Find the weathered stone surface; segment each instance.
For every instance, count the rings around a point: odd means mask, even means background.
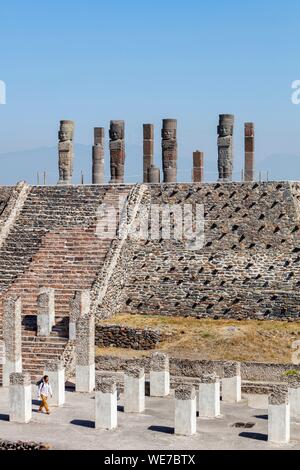
[[[253,181],[254,179],[254,160],[255,144],[254,140],[255,136],[255,132],[254,123],[245,123],[245,130],[244,128],[245,136],[245,157],[244,180],[247,181]]]
[[[29,373],[14,373],[10,374],[10,385],[21,385],[26,386],[31,385],[31,378]]]
[[[59,154],[59,184],[71,184],[72,180],[73,168],[73,148],[74,126],[74,122],[69,120],[64,120],[60,122],[60,128],[58,136],[59,138],[58,150]]]
[[[95,360],[95,321],[94,317],[88,316],[81,318],[77,321],[76,332],[76,365],[81,366],[88,366],[94,364]]]
[[[90,301],[91,303],[90,295],[90,291],[88,290],[85,290],[81,291],[76,291],[73,298],[71,299],[70,304],[70,321],[76,322],[81,316],[85,316],[89,314],[90,308]]]
[[[272,405],[277,405],[288,404],[289,399],[288,396],[288,392],[287,388],[283,387],[278,387],[269,397],[269,404]]]
[[[219,181],[225,182],[232,180],[233,164],[233,139],[234,117],[235,116],[227,114],[223,114],[219,116],[218,136],[218,161]]]
[[[110,184],[119,184],[124,182],[125,151],[125,125],[124,121],[110,121],[110,129],[109,133],[110,137],[110,157],[111,177]]]
[[[125,373],[128,376],[140,379],[141,378],[145,375],[144,368],[143,368],[136,366],[130,366],[126,368]]]
[[[224,364],[224,378],[230,378],[238,376],[242,375],[241,374],[241,364],[238,362],[231,362],[229,361]]]
[[[188,386],[182,385],[175,390],[175,398],[178,400],[191,400],[195,399],[196,395],[195,388],[192,386]]]
[[[154,152],[154,125],[152,124],[144,124],[143,127],[143,179],[144,183],[149,183],[149,170],[153,164]]]
[[[138,350],[147,350],[155,348],[161,339],[160,331],[158,330],[134,328],[131,328],[124,325],[118,325],[96,324],[96,331],[95,344],[99,347],[108,347],[112,346],[122,348],[128,348]]]
[[[3,304],[3,337],[5,344],[6,359],[12,362],[20,361],[21,357],[21,307],[21,298],[16,296],[5,298]]]
[[[164,183],[169,183],[176,182],[177,178],[177,119],[163,119],[162,138],[162,159],[164,179]]]
[[[96,384],[95,388],[96,392],[99,391],[103,393],[108,393],[113,394],[116,390],[116,381],[114,378],[110,378],[97,375],[96,376]]]
[[[104,128],[94,128],[94,142],[92,160],[93,160],[92,171],[92,180],[93,184],[104,184],[104,154],[105,150],[104,143],[105,133]]]
[[[200,378],[200,383],[207,384],[215,383],[220,381],[219,377],[217,375],[213,373],[214,374],[202,374]]]
[[[153,354],[151,357],[151,370],[156,372],[165,371],[169,371],[169,357],[167,354],[158,352]]]

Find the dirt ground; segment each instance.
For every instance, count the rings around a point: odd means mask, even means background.
[[[205,359],[212,360],[230,360],[278,363],[292,363],[292,345],[294,341],[300,340],[300,321],[291,322],[263,320],[247,320],[243,321],[199,319],[150,315],[121,314],[103,322],[105,324],[122,324],[133,327],[159,329],[164,336],[163,340],[156,349],[167,352],[173,356]],[[126,356],[133,356],[149,354],[142,351],[136,351],[117,348],[97,348],[97,355],[110,354]]]

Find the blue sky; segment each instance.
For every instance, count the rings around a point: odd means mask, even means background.
[[[156,162],[160,161],[159,146],[161,119],[167,117],[178,118],[180,168],[190,171],[192,150],[204,150],[207,160],[216,160],[216,126],[219,113],[233,113],[236,117],[235,140],[236,172],[241,169],[243,157],[243,122],[254,121],[256,126],[257,161],[274,154],[300,156],[300,107],[291,103],[291,82],[300,78],[299,56],[300,48],[300,2],[295,0],[285,1],[253,0],[249,3],[233,0],[198,1],[154,0],[150,2],[130,0],[101,1],[97,0],[71,1],[2,0],[0,8],[0,79],[7,83],[7,104],[0,107],[0,153],[5,164],[9,152],[56,146],[59,119],[72,119],[76,121],[76,143],[91,145],[94,125],[108,127],[109,119],[124,119],[126,123],[127,145],[142,147],[142,122],[153,122],[156,127]],[[143,158],[130,150],[127,156],[130,168],[134,168],[136,158]],[[0,181],[5,182],[5,165],[1,165]]]

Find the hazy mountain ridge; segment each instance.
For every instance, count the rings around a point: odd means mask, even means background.
[[[24,180],[31,184],[37,184],[37,173],[39,173],[39,179],[42,184],[44,176],[43,175],[46,171],[46,180],[47,184],[56,184],[58,179],[58,166],[57,147],[54,146],[1,154],[0,155],[1,168],[0,181],[0,185],[9,185],[14,184],[19,181]],[[268,171],[270,180],[300,180],[300,155],[291,155],[272,154],[256,164],[256,175],[257,179],[261,170],[262,178],[266,179]],[[75,144],[74,172],[73,179],[74,183],[80,183],[82,171],[85,183],[91,183],[92,171],[92,150],[91,146],[82,144]],[[127,183],[131,183],[142,181],[142,146],[134,145],[128,145],[126,149],[127,156],[125,174]],[[192,156],[187,164],[187,159],[180,158],[178,164],[178,181],[191,181],[192,167]],[[217,159],[205,158],[205,181],[216,181],[217,177]],[[241,161],[237,160],[234,170],[234,180],[241,180]],[[105,164],[106,183],[109,179],[109,152],[106,148],[105,160]],[[159,164],[160,156],[156,155],[156,164]]]

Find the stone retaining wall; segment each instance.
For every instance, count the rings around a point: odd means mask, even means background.
[[[129,240],[126,247],[126,260],[127,272],[123,290],[127,296],[123,312],[158,314],[218,318],[292,319],[300,317],[300,296],[299,292],[300,260],[300,214],[299,209],[300,191],[298,183],[280,182],[250,183],[205,184],[199,185],[181,184],[149,186],[151,204],[183,207],[187,204],[203,204],[205,215],[205,238],[203,247],[196,250],[189,249],[186,241],[170,239],[148,240]],[[149,196],[145,203],[149,204]]]
[[[147,350],[154,349],[161,340],[161,336],[159,330],[147,329],[131,328],[124,325],[100,325],[96,325],[95,342],[96,346],[101,347],[112,347],[125,348],[137,350]]]
[[[280,382],[284,382],[287,377],[286,373],[290,371],[297,371],[300,377],[300,365],[288,364],[275,364],[248,362],[243,362],[241,365],[241,375],[243,381],[256,382],[265,382],[269,383]],[[223,368],[225,361],[212,361],[198,360],[182,359],[170,357],[170,372],[172,376],[182,377],[197,378],[203,373],[210,373],[214,372],[221,377],[223,376]],[[96,359],[96,370],[101,371],[124,371],[129,365],[142,366],[148,374],[150,370],[150,356],[139,358],[128,358],[126,359],[115,356],[98,356]]]

